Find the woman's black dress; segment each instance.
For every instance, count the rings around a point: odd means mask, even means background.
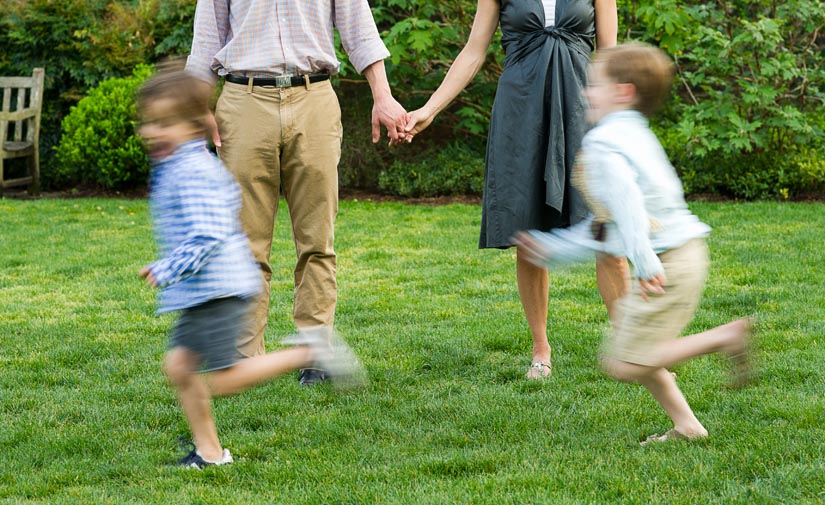
[[[586,81],[586,72],[595,34],[595,10],[592,0],[557,0],[555,26],[545,27],[542,0],[500,0],[500,22],[503,46],[506,56],[492,111],[487,147],[480,248],[498,248],[510,246],[513,233],[527,229],[547,230],[574,224],[588,214],[583,200],[570,186],[569,181],[572,167],[586,129],[585,118],[586,102],[582,94]]]

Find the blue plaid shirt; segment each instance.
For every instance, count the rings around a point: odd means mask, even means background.
[[[262,292],[263,279],[239,220],[238,216],[241,206],[241,194],[239,186],[220,161],[207,150],[205,140],[200,139],[181,144],[174,153],[154,165],[150,180],[150,205],[156,237],[163,257],[151,265],[150,269],[160,288],[158,314],[192,307],[213,299],[233,296],[250,297]]]

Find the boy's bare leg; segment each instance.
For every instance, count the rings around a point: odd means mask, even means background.
[[[525,258],[520,248],[517,253],[517,281],[520,298],[530,330],[533,343],[532,350],[532,363],[542,362],[550,363],[551,355],[551,349],[547,336],[547,322],[549,287],[549,281],[547,272],[544,268],[538,267]],[[542,367],[541,371],[531,368],[527,374],[527,378],[539,378],[550,374],[550,367]]]
[[[659,358],[658,366],[669,367],[694,357],[715,352],[721,352],[731,356],[746,352],[748,343],[747,341],[750,331],[751,324],[749,319],[740,319],[714,328],[701,333],[683,337],[662,343],[651,352]]]
[[[695,416],[684,396],[678,387],[672,374],[664,368],[658,367],[649,367],[611,359],[607,359],[603,363],[605,370],[616,379],[625,382],[637,382],[644,386],[654,397],[674,423],[674,429],[681,434],[689,438],[698,438],[707,436],[707,431]]]
[[[618,300],[630,291],[630,278],[629,267],[626,258],[613,256],[601,253],[596,253],[596,276],[598,288],[607,310],[610,321],[614,324],[619,316]]]
[[[664,368],[652,369],[652,373],[642,374],[639,381],[654,397],[674,423],[674,429],[681,434],[689,438],[707,437],[707,431],[696,417],[676,383],[675,379],[669,371]]]
[[[296,346],[296,347],[240,360],[230,368],[210,372],[205,378],[211,392],[215,396],[223,396],[235,394],[287,372],[294,371],[311,363],[311,351],[309,346]]]
[[[202,375],[197,373],[199,362],[195,354],[183,347],[176,347],[167,354],[165,365],[166,373],[177,392],[181,406],[190,428],[195,446],[202,457],[208,461],[219,461],[223,456],[223,448],[219,440],[214,420],[211,411],[211,395],[220,396],[236,393],[286,372],[292,371],[310,363],[310,348],[306,346],[299,346],[291,349],[245,359],[229,368]]]
[[[197,374],[198,360],[194,353],[182,347],[175,347],[167,354],[165,362],[165,371],[176,391],[184,414],[188,422],[195,446],[203,458],[209,461],[219,461],[223,455],[223,449],[217,435],[217,431],[211,411],[211,401],[209,391],[203,377]]]

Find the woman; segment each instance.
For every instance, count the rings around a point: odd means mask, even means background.
[[[477,10],[468,42],[454,61],[443,82],[423,107],[411,113],[406,130],[412,136],[425,129],[433,120],[469,83],[483,64],[497,26],[501,25],[503,46],[506,56],[493,107],[487,147],[480,248],[508,248],[513,245],[512,237],[517,231],[528,229],[548,230],[577,223],[587,214],[586,206],[578,194],[571,190],[569,180],[574,160],[586,129],[584,114],[586,103],[582,95],[590,54],[594,49],[615,46],[617,36],[616,0],[478,0]],[[540,378],[552,374],[551,349],[547,337],[549,281],[545,270],[532,264],[517,252],[517,281],[519,294],[533,340],[532,360],[527,378]],[[625,259],[602,256],[597,258],[597,283],[611,319],[615,317],[614,302],[626,291],[628,271]]]

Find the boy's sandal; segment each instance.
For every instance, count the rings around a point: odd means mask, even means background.
[[[674,428],[667,431],[661,435],[655,434],[651,435],[644,440],[640,442],[640,446],[645,446],[658,443],[679,440],[686,440],[688,441],[704,439],[707,435],[702,435],[688,436],[678,431]]]
[[[548,377],[552,374],[552,362],[548,360],[549,361],[538,361],[531,364],[528,369],[527,374],[527,378],[532,379],[542,379]],[[546,373],[544,372],[546,367]]]
[[[753,373],[750,361],[750,354],[749,350],[744,352],[730,356],[732,371],[732,378],[730,388],[737,389],[745,387],[753,381]]]
[[[732,377],[730,387],[734,389],[741,388],[749,384],[753,381],[754,375],[751,361],[751,343],[753,335],[753,320],[749,317],[747,333],[744,338],[744,345],[742,351],[736,354],[729,355],[731,365]]]

